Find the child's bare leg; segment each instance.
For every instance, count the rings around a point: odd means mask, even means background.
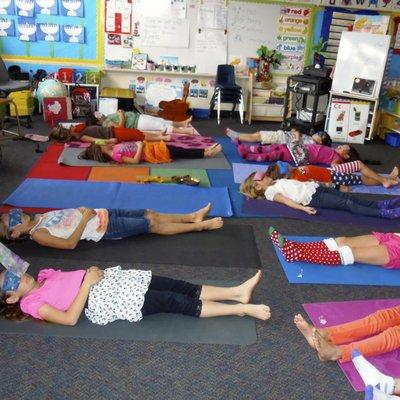
[[[379,265],[381,266],[386,265],[389,261],[389,254],[386,246],[379,245],[371,247],[359,247],[351,248],[354,258],[356,262],[375,265]]]
[[[232,287],[220,287],[203,285],[200,297],[201,300],[210,301],[218,301],[229,300],[236,301],[243,304],[248,304],[251,300],[253,292],[257,286],[261,279],[262,275],[260,269],[254,276],[242,284],[238,286]]]
[[[187,135],[193,135],[194,133],[194,128],[190,127],[173,127],[172,133],[176,134]]]
[[[174,121],[172,122],[172,126],[178,128],[187,128],[189,124],[192,120],[192,118],[191,116],[186,119],[187,120],[181,121]]]
[[[153,233],[163,235],[171,235],[190,232],[209,230],[213,230],[220,229],[223,225],[223,220],[219,216],[214,218],[210,219],[199,222],[187,223],[179,223],[167,222],[163,223],[155,222],[150,220],[150,232]]]
[[[389,177],[384,177],[378,174],[374,171],[361,162],[360,165],[360,172],[362,173],[363,179],[363,183],[373,185],[380,184],[386,188],[393,186],[398,184],[397,178],[393,179]],[[366,182],[375,182],[373,183],[364,183],[364,180],[367,178]]]
[[[225,134],[233,140],[238,140],[250,142],[260,142],[261,140],[261,135],[259,131],[254,133],[246,133],[238,132],[228,128],[226,128],[225,133]]]
[[[170,139],[170,135],[166,135],[165,132],[166,131],[143,131],[143,133],[145,136],[145,140],[150,141],[161,141],[161,140],[165,141],[169,141]]]
[[[208,203],[206,206],[192,213],[184,214],[169,214],[159,213],[152,210],[147,210],[146,215],[149,220],[156,223],[191,223],[203,221],[206,216],[207,216],[211,209],[211,203]]]
[[[341,348],[330,343],[316,330],[315,330],[313,334],[313,340],[315,348],[321,361],[334,361],[339,360],[342,356],[342,352]]]
[[[389,178],[392,179],[397,180],[399,175],[399,167],[397,166],[395,166],[389,175]]]
[[[314,349],[315,349],[315,345],[313,339],[313,335],[314,331],[318,330],[323,337],[327,340],[329,340],[329,337],[327,332],[322,329],[318,329],[313,326],[306,321],[301,314],[297,314],[294,318],[294,323],[298,329],[302,334],[305,338],[310,346]]]
[[[204,300],[202,303],[202,310],[200,316],[201,318],[205,318],[223,316],[231,315],[242,316],[250,316],[258,319],[265,320],[269,319],[271,315],[270,309],[267,305],[259,304],[261,305],[247,304],[228,304],[211,301]]]
[[[378,240],[375,236],[371,235],[360,235],[362,236],[346,237],[338,237],[334,239],[339,247],[346,246],[346,245],[350,247],[367,247],[380,245]]]

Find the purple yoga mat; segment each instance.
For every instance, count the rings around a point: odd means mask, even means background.
[[[392,220],[353,214],[349,212],[345,211],[326,209],[319,208],[317,215],[309,215],[302,211],[293,209],[289,207],[272,201],[264,200],[260,200],[244,199],[242,205],[242,213],[245,214],[256,215],[273,218],[291,218],[311,222],[323,222],[327,221],[331,222],[359,225],[364,225],[371,226],[375,229],[383,227],[397,232],[400,228],[400,219],[396,219]]]
[[[394,307],[400,305],[400,299],[383,299],[379,300],[368,300],[315,303],[302,304],[314,326],[321,328],[341,324],[362,318],[378,310]],[[380,371],[385,374],[395,377],[400,377],[400,349],[388,353],[373,357],[368,357],[368,360]],[[365,387],[361,377],[356,370],[352,361],[344,363],[338,363],[338,364],[356,391],[363,391]]]
[[[240,184],[245,179],[253,172],[265,172],[267,169],[269,164],[267,163],[263,163],[259,165],[250,164],[238,163],[233,163],[232,166],[234,178],[234,182]]]

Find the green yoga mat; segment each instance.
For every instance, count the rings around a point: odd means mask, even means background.
[[[104,326],[93,324],[83,314],[75,327],[65,326],[48,323],[42,321],[30,320],[19,322],[8,321],[0,318],[0,334],[58,337],[90,338],[99,339],[118,339],[136,341],[163,342],[240,345],[250,345],[256,342],[257,338],[255,320],[248,317],[240,317],[232,316],[200,319],[176,314],[159,314],[147,316],[137,323],[130,323],[126,321],[117,321]],[[207,284],[226,286],[238,283],[213,281]]]
[[[152,176],[160,176],[164,177],[181,176],[189,175],[192,177],[200,180],[199,186],[206,187],[210,187],[211,185],[206,170],[202,169],[177,169],[155,168],[152,167],[150,174]]]

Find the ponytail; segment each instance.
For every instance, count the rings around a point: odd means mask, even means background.
[[[20,301],[17,302],[12,304],[7,303],[7,294],[4,292],[0,291],[0,317],[7,319],[7,320],[20,321],[30,318],[30,316],[22,311],[20,307]]]

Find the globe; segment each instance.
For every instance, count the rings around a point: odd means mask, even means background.
[[[64,84],[59,81],[55,79],[47,79],[39,83],[36,92],[36,97],[41,104],[44,98],[49,97],[67,97],[67,88]]]

